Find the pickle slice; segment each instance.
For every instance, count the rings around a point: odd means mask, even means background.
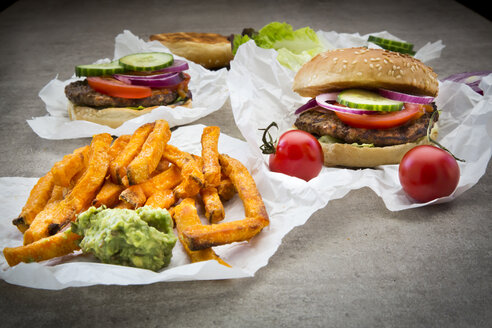
[[[402,109],[405,103],[393,100],[383,97],[377,93],[372,92],[368,90],[358,89],[348,89],[340,92],[337,98],[337,102],[342,105],[352,108],[362,109],[376,111],[382,111],[386,112],[393,111],[398,111]]]

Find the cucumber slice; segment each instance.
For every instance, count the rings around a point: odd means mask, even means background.
[[[119,59],[119,63],[127,70],[138,71],[155,71],[169,66],[173,64],[174,60],[173,56],[171,54],[162,52],[149,52],[145,53],[138,53],[125,56]]]
[[[367,90],[357,89],[350,89],[340,92],[337,98],[337,102],[348,107],[353,108],[370,110],[375,111],[398,111],[402,109],[404,104],[403,102],[393,100],[383,97],[377,93],[372,92]]]
[[[398,52],[405,54],[412,55],[412,56],[415,55],[416,52],[412,50],[409,50],[397,47],[398,46],[380,45],[382,47],[387,50]]]
[[[399,48],[403,50],[412,51],[413,49],[413,44],[405,42],[396,41],[373,36],[371,34],[368,39],[369,42],[372,42],[377,44],[384,48],[386,46]]]
[[[118,61],[114,61],[109,63],[96,64],[80,65],[76,66],[75,69],[76,76],[96,76],[111,75],[125,72],[124,66],[120,65]]]

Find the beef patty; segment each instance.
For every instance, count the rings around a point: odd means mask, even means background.
[[[318,136],[328,135],[347,143],[370,144],[380,147],[407,143],[416,141],[422,137],[426,136],[428,127],[432,112],[427,112],[416,120],[412,120],[400,126],[386,129],[369,129],[352,127],[344,123],[331,111],[318,111],[312,109],[301,114],[297,119],[294,125],[297,128]],[[433,103],[434,112],[437,110]],[[435,119],[437,122],[437,114]]]
[[[178,103],[177,101],[179,96],[177,91],[160,89],[153,89],[151,96],[145,98],[133,99],[114,97],[98,92],[91,88],[86,80],[72,82],[65,87],[65,93],[68,99],[74,104],[80,106],[86,106],[98,109],[99,108],[122,107],[146,107],[167,105],[184,103],[187,99],[181,99]],[[191,98],[191,94],[188,90],[187,98]]]

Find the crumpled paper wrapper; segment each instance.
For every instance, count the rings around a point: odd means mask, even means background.
[[[324,168],[318,177],[306,182],[300,179],[269,171],[266,157],[260,152],[261,132],[257,129],[266,127],[271,121],[277,121],[281,130],[289,129],[295,119],[292,112],[307,100],[293,93],[291,89],[294,73],[276,62],[276,51],[257,48],[252,41],[240,47],[227,77],[227,85],[230,90],[231,105],[236,122],[246,141],[241,141],[222,134],[219,140],[219,151],[238,159],[249,169],[263,198],[270,217],[270,225],[249,242],[220,246],[213,250],[233,267],[225,267],[214,261],[201,262],[190,264],[179,241],[174,249],[170,266],[159,272],[99,263],[92,256],[77,254],[39,263],[22,263],[12,268],[8,267],[4,257],[0,253],[0,278],[10,283],[34,288],[51,289],[102,284],[127,285],[171,281],[227,279],[251,277],[265,265],[281,244],[282,238],[295,227],[303,225],[314,212],[323,207],[331,200],[341,198],[352,190],[368,186],[382,198],[388,209],[394,211],[452,200],[475,184],[484,173],[492,152],[492,113],[491,109],[492,75],[482,80],[483,97],[465,85],[449,82],[441,84],[437,104],[442,111],[439,141],[445,145],[459,157],[466,159],[467,163],[459,163],[462,174],[459,186],[453,195],[424,204],[418,204],[406,197],[398,183],[397,165],[390,165],[373,169],[354,170],[350,169]],[[0,195],[6,199],[0,224],[0,249],[22,245],[22,236],[10,221],[18,215],[37,179],[33,178],[0,178]],[[173,132],[170,143],[192,153],[201,154],[200,137],[203,125],[193,125],[180,128]],[[236,197],[225,205],[226,221],[241,219],[245,216],[241,201]],[[337,47],[344,46],[344,37],[332,34],[340,39]],[[364,37],[346,35],[352,40],[357,39],[364,43]],[[443,46],[432,44],[434,50]]]
[[[116,136],[133,133],[135,129],[145,123],[154,121],[158,119],[164,119],[168,121],[171,127],[188,124],[206,116],[211,113],[220,109],[228,98],[228,91],[226,85],[227,69],[223,69],[215,71],[210,71],[195,63],[188,61],[189,67],[188,73],[191,77],[189,84],[193,99],[192,108],[188,108],[179,106],[175,108],[160,106],[149,113],[128,121],[119,127],[115,129],[102,125],[86,121],[71,121],[67,113],[68,101],[64,93],[65,86],[72,82],[82,79],[75,76],[65,81],[61,81],[56,78],[52,79],[38,94],[45,104],[48,114],[41,117],[35,117],[27,121],[34,132],[42,138],[51,139],[66,139],[86,137],[90,137],[95,134],[106,132]],[[100,59],[95,63],[107,62],[117,59],[129,54],[140,52],[159,51],[172,52],[158,41],[146,42],[134,35],[130,31],[126,30],[115,37],[115,47],[113,59]],[[185,59],[175,55],[176,59]],[[78,64],[86,63],[74,63],[74,67]]]
[[[350,191],[364,187],[370,187],[382,199],[389,210],[396,211],[438,203],[449,202],[476,184],[485,172],[492,153],[492,91],[490,86],[492,75],[481,80],[480,88],[485,91],[483,97],[464,84],[449,82],[440,83],[436,104],[441,113],[439,120],[439,135],[437,140],[459,158],[463,159],[467,162],[458,162],[461,172],[460,184],[452,195],[425,203],[416,203],[405,194],[400,185],[398,175],[398,165],[386,165],[371,169],[349,169],[324,167],[318,177],[308,182],[304,182],[296,178],[272,172],[267,173],[268,179],[278,178],[278,186],[288,190],[296,202],[301,196],[305,202],[305,195],[310,195],[310,205],[318,209],[324,207],[329,200],[342,197]],[[279,127],[278,135],[292,127],[296,118],[293,112],[310,99],[295,94],[291,89],[295,73],[277,63],[275,51],[258,47],[251,41],[240,47],[231,66],[227,81],[230,93],[231,105],[237,126],[246,140],[250,149],[258,158],[262,158],[262,168],[267,166],[268,156],[262,154],[260,148],[263,131],[258,130],[266,127],[272,122],[276,122]],[[363,46],[367,36],[318,32],[328,43],[336,47]],[[416,54],[423,61],[434,59],[443,47],[440,41],[419,49]],[[383,37],[389,37],[385,32],[371,34]]]

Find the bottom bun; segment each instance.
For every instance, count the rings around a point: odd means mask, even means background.
[[[355,146],[350,144],[334,143],[320,143],[324,153],[324,165],[329,167],[338,166],[357,168],[366,168],[375,167],[380,165],[393,164],[399,164],[404,155],[411,149],[419,145],[429,144],[428,138],[425,137],[416,142],[390,146],[380,147],[367,147]],[[431,132],[431,138],[436,138],[438,133],[438,128],[435,124]]]
[[[69,116],[71,120],[84,120],[99,124],[108,126],[112,128],[116,128],[120,126],[125,122],[131,119],[141,116],[150,112],[159,106],[148,107],[140,110],[129,108],[113,108],[95,109],[91,107],[83,106],[78,106],[69,101],[68,108]],[[191,108],[192,101],[188,100],[186,103],[179,106]],[[167,107],[178,107],[175,105],[170,105]]]

